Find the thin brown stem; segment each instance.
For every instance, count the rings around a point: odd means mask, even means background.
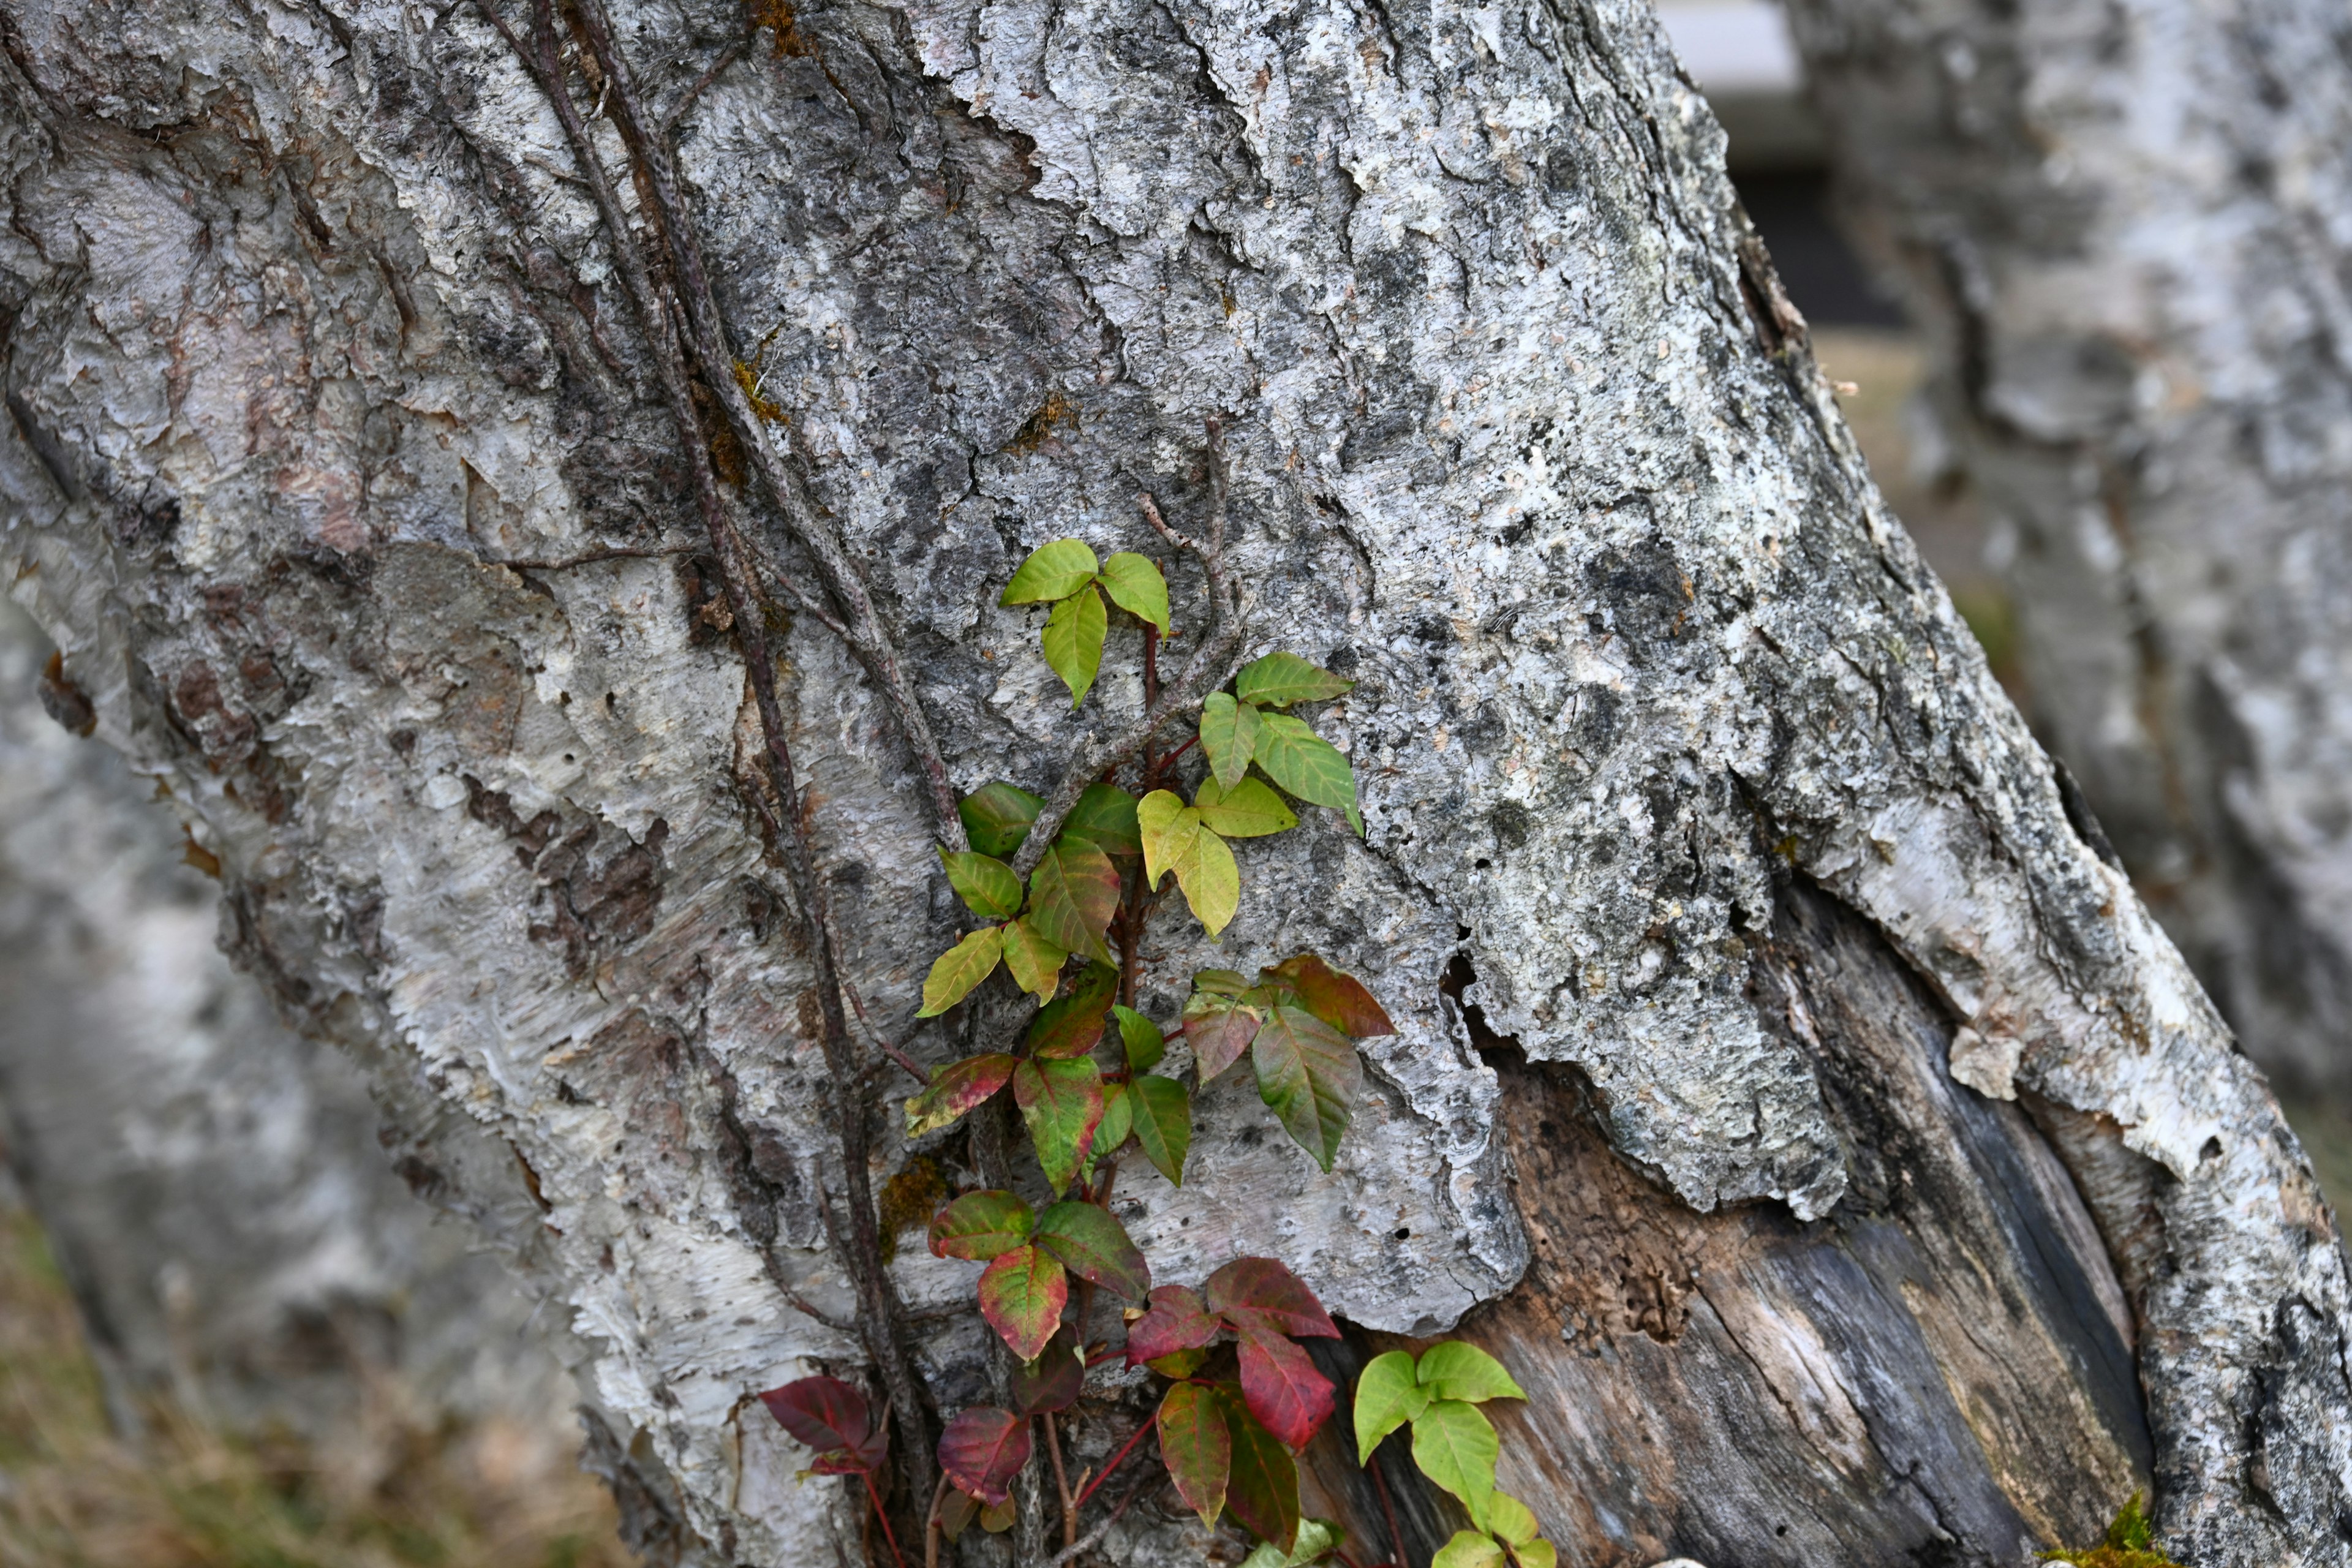
[[[942,1535],[940,1511],[950,1490],[950,1480],[943,1473],[936,1485],[925,1519],[925,1568],[938,1568],[940,1542]]]
[[[1147,1488],[1150,1479],[1148,1474],[1137,1480],[1123,1495],[1113,1510],[1083,1538],[1069,1545],[1045,1564],[1043,1568],[1065,1568],[1081,1554],[1097,1545],[1128,1508]]]
[[[1076,1504],[1067,1479],[1063,1455],[1054,1415],[1049,1410],[1042,1417],[1057,1493],[1062,1506],[1064,1544],[1066,1549],[1075,1542],[1076,1531]]]
[[[1395,1555],[1396,1568],[1407,1568],[1406,1550],[1388,1486],[1375,1455],[1373,1463],[1368,1467],[1371,1471]]]
[[[895,1063],[914,1078],[919,1084],[928,1086],[931,1078],[902,1049],[889,1041],[877,1029],[868,1015],[856,988],[844,977],[843,987],[860,1022],[879,1048]]]

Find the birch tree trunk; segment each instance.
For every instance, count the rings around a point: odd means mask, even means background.
[[[1790,10],[1832,148],[1847,220],[1904,289],[1937,347],[1946,407],[1969,476],[2015,543],[2010,569],[2038,725],[2069,765],[2139,886],[2256,1058],[2307,1090],[2352,1095],[2352,179],[2341,153],[2352,126],[2351,24],[2338,5],[2189,5],[1797,0]]]
[[[1213,942],[1170,902],[1144,942],[1148,1009],[1166,1019],[1192,973],[1316,951],[1363,975],[1395,1018],[1331,1174],[1276,1138],[1231,1079],[1204,1089],[1187,1184],[1127,1176],[1115,1205],[1161,1281],[1192,1282],[1235,1254],[1278,1254],[1352,1327],[1335,1368],[1396,1337],[1455,1332],[1491,1347],[1531,1394],[1504,1424],[1503,1476],[1576,1563],[2016,1562],[2032,1543],[2085,1537],[2151,1479],[2168,1542],[2197,1563],[2344,1563],[2352,1436],[2344,1267],[2333,1222],[2265,1089],[2121,874],[2095,853],[1945,597],[1875,494],[1721,168],[1721,136],[1638,5],[929,5],[764,10],[748,50],[733,9],[634,3],[565,11],[560,107],[518,59],[530,15],[375,0],[245,7],[8,5],[8,427],[0,447],[16,591],[50,629],[105,738],[167,773],[222,864],[233,948],[314,1031],[431,1093],[406,1138],[460,1192],[525,1171],[541,1212],[524,1259],[589,1347],[603,1459],[657,1561],[799,1564],[888,1554],[751,1396],[808,1370],[877,1366],[914,1498],[935,1420],[990,1393],[970,1266],[907,1247],[875,1279],[859,1198],[908,1158],[887,1065],[845,1030],[832,964],[880,1035],[933,1064],[1007,1037],[1010,993],[919,1026],[920,980],[960,928],[936,859],[944,785],[1055,787],[1079,745],[1139,716],[1138,646],[1115,633],[1098,691],[1074,713],[1001,589],[1025,552],[1055,536],[1157,552],[1137,491],[1198,532],[1223,468],[1248,652],[1286,647],[1358,681],[1321,716],[1363,781],[1364,838],[1328,815],[1242,850],[1243,913]],[[1309,1450],[1310,1510],[1339,1517],[1369,1562],[1391,1547],[1381,1500],[1329,1431]],[[1234,1555],[1155,1491],[1120,1518],[1102,1550],[1122,1564]],[[1074,1428],[1073,1468],[1098,1465],[1149,1405],[1106,1373]],[[1452,1523],[1403,1468],[1385,1476],[1413,1568]],[[971,1562],[1047,1559],[1034,1480],[1012,1544],[968,1533]],[[1190,559],[1168,555],[1184,647],[1213,623]],[[734,377],[733,356],[790,421],[783,469]],[[998,1161],[989,1123],[924,1147],[961,1173]],[[756,605],[729,529],[740,522],[782,602]],[[649,131],[675,118],[682,186]]]

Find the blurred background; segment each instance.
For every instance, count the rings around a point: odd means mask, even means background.
[[[70,696],[43,683],[48,649],[26,619],[0,604],[0,1566],[499,1564],[572,1568],[625,1563],[604,1486],[582,1472],[565,1371],[513,1281],[430,1207],[435,1178],[377,1144],[375,1114],[356,1066],[288,1032],[215,948],[215,869],[118,756],[78,738]],[[2011,593],[2019,539],[1971,488],[1958,434],[1938,416],[1930,343],[1849,244],[1833,217],[1830,133],[1809,105],[1788,19],[1767,0],[1663,0],[1664,24],[1727,131],[1733,177],[1832,378],[1876,478],[2026,713],[2040,721]],[[2287,1107],[2334,1194],[2352,1194],[2352,1121],[2299,1084]]]

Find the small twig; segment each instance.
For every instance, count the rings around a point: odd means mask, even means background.
[[[940,1541],[942,1535],[940,1511],[950,1489],[950,1479],[942,1473],[936,1487],[925,1520],[925,1568],[938,1568]]]
[[[1062,1450],[1053,1413],[1048,1411],[1041,1415],[1056,1488],[1063,1511],[1063,1529],[1065,1547],[1071,1545],[1076,1539],[1076,1506],[1066,1475]]]
[[[842,979],[843,989],[863,1026],[875,1042],[890,1059],[915,1079],[919,1084],[929,1086],[931,1078],[901,1049],[884,1037],[873,1024],[856,988],[845,975]]]
[[[661,122],[662,134],[667,141],[688,110],[705,90],[742,56],[747,41],[740,37],[731,42],[705,71],[684,91],[679,100]]]
[[[778,1285],[779,1292],[793,1308],[834,1331],[854,1340],[861,1338],[855,1323],[837,1318],[814,1306],[792,1287]]]
[[[1050,1560],[1043,1568],[1064,1568],[1084,1552],[1094,1548],[1146,1488],[1150,1479],[1148,1473],[1129,1488],[1111,1511],[1084,1537]]]
[[[566,557],[482,557],[482,564],[502,566],[519,570],[562,570],[610,560],[667,558],[695,553],[708,549],[707,542],[697,542],[640,547],[605,547]]]

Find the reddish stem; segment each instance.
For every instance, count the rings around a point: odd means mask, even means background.
[[[906,1568],[905,1560],[895,1539],[895,1534],[870,1471],[860,1471],[873,1510],[883,1530],[897,1568]]]
[[[1154,765],[1155,774],[1171,764],[1196,743],[1199,738],[1196,731],[1195,735],[1157,760]]]
[[[1152,1428],[1154,1422],[1147,1417],[1138,1427],[1126,1443],[1108,1462],[1101,1473],[1093,1479],[1076,1500],[1077,1506],[1082,1508],[1087,1501],[1119,1467],[1147,1432]]]
[[[1408,1559],[1389,1489],[1374,1455],[1374,1462],[1367,1467],[1371,1472],[1396,1555],[1396,1568],[1408,1568]]]

